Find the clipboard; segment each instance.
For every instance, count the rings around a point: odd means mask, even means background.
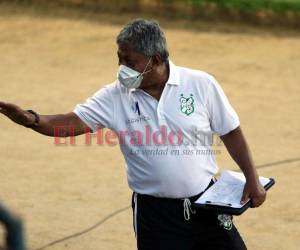
[[[193,203],[193,206],[196,207],[217,212],[217,213],[221,213],[233,215],[240,215],[244,213],[250,206],[251,208],[251,200],[250,200],[240,207],[234,207],[228,202],[215,202],[217,201],[212,202],[208,200],[204,203],[197,203],[197,201],[199,201],[201,197],[198,200]],[[263,185],[265,189],[265,190],[269,190],[275,183],[275,180],[272,178],[266,178],[262,177],[260,178],[268,179],[268,182]],[[201,196],[211,188],[211,187],[217,183],[215,183],[202,194]],[[226,171],[229,172],[234,172],[232,171]]]

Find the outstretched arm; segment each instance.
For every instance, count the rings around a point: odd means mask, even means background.
[[[44,135],[51,136],[67,137],[71,135],[73,136],[84,134],[87,128],[84,122],[83,123],[75,113],[71,112],[70,113],[53,115],[39,115],[39,122],[32,127],[32,129],[39,133]],[[10,103],[0,102],[0,113],[6,116],[11,120],[16,123],[23,126],[29,126],[35,123],[35,116],[31,113],[27,111],[22,109],[16,105]],[[61,129],[54,129],[59,128]]]
[[[239,127],[225,135],[221,136],[221,138],[234,161],[236,162],[245,175],[246,181],[242,198],[241,202],[245,203],[250,197],[253,207],[257,207],[261,205],[265,201],[266,197],[266,191],[259,182],[258,175],[254,166],[253,160],[252,160],[250,151],[247,145],[246,139],[245,138],[240,127]]]

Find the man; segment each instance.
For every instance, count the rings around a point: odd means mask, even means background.
[[[241,203],[251,199],[253,208],[260,206],[266,198],[266,193],[260,183],[236,114],[221,88],[213,77],[204,72],[176,66],[170,61],[164,34],[156,22],[138,19],[129,23],[122,29],[117,38],[119,63],[118,79],[113,83],[101,89],[84,103],[76,106],[73,112],[57,115],[39,115],[32,110],[26,111],[13,104],[0,103],[1,112],[15,122],[31,128],[44,135],[54,136],[54,128],[58,126],[73,127],[72,131],[58,131],[57,136],[79,135],[84,133],[86,126],[95,132],[99,129],[106,127],[115,131],[119,135],[120,147],[126,161],[128,182],[133,192],[132,205],[134,213],[134,226],[139,250],[158,250],[163,249],[182,250],[211,249],[216,250],[223,249],[234,250],[247,248],[231,221],[231,217],[200,209],[193,208],[192,204],[208,186],[214,183],[213,177],[217,172],[216,162],[210,151],[210,140],[213,132],[220,136],[230,154],[247,178]]]
[[[21,219],[16,215],[15,215],[8,211],[8,209],[4,207],[4,206],[0,204],[0,222],[4,225],[6,233],[6,247],[4,248],[0,246],[0,250],[25,250],[25,245],[23,231],[23,225]]]

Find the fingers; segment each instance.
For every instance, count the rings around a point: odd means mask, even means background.
[[[260,198],[252,198],[251,203],[251,207],[255,208],[260,206],[261,204],[262,206],[263,200]]]
[[[0,110],[1,114],[6,105],[5,103],[0,101]]]
[[[3,115],[10,116],[8,115],[19,111],[22,110],[16,105],[15,104],[2,102],[0,100],[0,113],[5,114]]]
[[[240,204],[242,205],[246,204],[251,198],[251,207],[258,207],[262,205],[266,198],[266,192],[263,187],[257,188],[252,187],[247,185],[245,185],[243,192],[243,193]]]
[[[19,107],[16,105],[15,104],[2,102],[0,100],[0,108],[4,109],[8,109],[6,110],[11,109],[15,109]]]
[[[242,197],[240,203],[242,204],[240,205],[244,205],[247,201],[248,203],[248,201],[250,198],[250,192],[247,186],[245,186]]]
[[[252,207],[258,207],[262,205],[266,199],[266,192],[264,189],[259,195],[252,197],[251,204],[252,202]]]
[[[7,107],[7,104],[4,102],[0,101],[0,110]]]
[[[7,115],[7,113],[6,104],[2,102],[0,102],[0,113],[1,113],[5,115]]]
[[[0,113],[5,114],[3,115],[7,115],[7,110],[5,108],[1,107],[0,108]]]
[[[7,110],[7,103],[3,102],[0,101],[0,113],[6,114]]]
[[[255,208],[258,207],[263,203],[260,198],[252,198],[251,203],[251,207]]]

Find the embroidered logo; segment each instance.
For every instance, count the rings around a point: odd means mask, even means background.
[[[139,117],[141,114],[138,102],[136,101],[135,103],[131,105],[131,108],[134,113],[138,113]]]
[[[220,222],[220,226],[224,226],[222,227],[226,230],[231,230],[232,228],[232,219],[231,215],[224,214],[220,214],[218,215],[218,219]]]
[[[184,97],[182,93],[180,99],[180,106],[181,112],[187,115],[191,115],[194,111],[194,99],[192,94],[190,94],[190,97]]]

